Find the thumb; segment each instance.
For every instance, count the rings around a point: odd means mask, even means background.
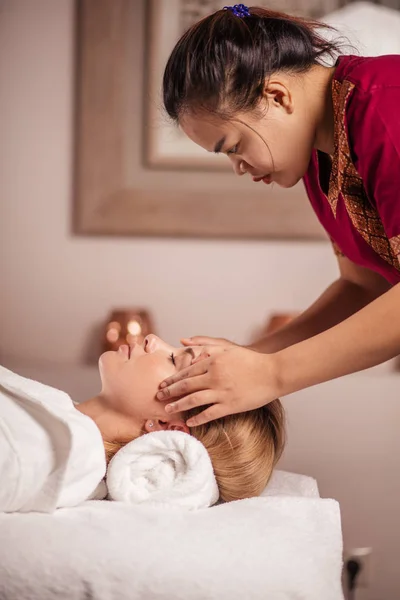
[[[195,364],[200,361],[205,359],[210,358],[210,354],[205,350],[203,349],[199,355],[194,359],[193,358],[191,365]]]
[[[187,346],[197,346],[206,345],[213,346],[220,345],[223,341],[221,339],[205,336],[196,336],[188,338],[183,338],[180,340],[182,345]]]
[[[226,347],[219,345],[207,345],[202,348],[199,355],[192,361],[192,365],[193,364],[202,360],[210,358],[219,354],[224,353],[227,349]]]

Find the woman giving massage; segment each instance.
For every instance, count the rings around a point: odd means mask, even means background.
[[[400,354],[400,55],[369,57],[342,55],[330,29],[325,24],[259,8],[239,4],[222,8],[192,26],[177,42],[166,64],[163,81],[163,102],[168,115],[193,142],[210,152],[226,154],[237,176],[250,177],[259,185],[274,183],[288,189],[303,179],[310,203],[322,226],[331,240],[338,259],[339,276],[313,304],[289,324],[246,348],[220,339],[198,336],[182,341],[191,346],[206,345],[209,357],[162,381],[158,397],[170,414],[197,407],[202,410],[188,422],[189,426],[200,425],[229,414],[257,408],[276,398],[377,365]]]
[[[210,456],[222,500],[227,501],[259,495],[265,487],[284,446],[284,411],[278,399],[265,406],[248,412],[227,416],[204,425],[189,428],[184,422],[200,409],[168,415],[163,404],[155,399],[161,380],[204,358],[200,348],[173,348],[154,335],[148,335],[143,345],[123,346],[116,352],[105,352],[100,358],[101,392],[96,396],[76,405],[66,393],[34,381],[28,380],[0,366],[0,511],[42,511],[49,512],[59,507],[73,506],[87,499],[98,497],[98,487],[104,477],[108,463],[114,454],[127,443],[144,434],[160,430],[181,430],[196,437],[206,448]]]

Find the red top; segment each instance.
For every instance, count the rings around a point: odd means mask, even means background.
[[[314,211],[333,242],[335,249],[357,264],[378,272],[392,284],[400,282],[400,55],[370,58],[346,56],[339,57],[332,85],[334,116],[335,151],[331,157],[321,151],[313,151],[309,168],[304,177],[305,186]]]

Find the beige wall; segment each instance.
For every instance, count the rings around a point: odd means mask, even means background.
[[[329,246],[325,242],[304,244],[186,240],[73,237],[70,232],[72,194],[71,167],[72,161],[73,29],[71,0],[16,0],[2,3],[0,54],[1,147],[3,172],[1,176],[1,243],[8,253],[1,255],[2,297],[0,354],[74,362],[85,354],[89,329],[103,320],[111,306],[142,305],[152,309],[159,334],[173,343],[181,336],[202,333],[227,336],[241,342],[247,340],[255,328],[263,324],[271,310],[305,307],[336,274],[336,265]],[[148,172],[140,166],[141,118],[137,109],[137,131],[132,159],[135,175],[141,186],[167,184],[177,178],[196,186],[204,181],[204,174]],[[215,185],[237,185],[233,174],[210,174],[206,177]],[[142,91],[139,71],[133,106],[139,108]],[[139,44],[133,58],[133,68],[141,65],[141,48]],[[143,34],[140,10],[137,21],[138,42]]]
[[[139,304],[152,309],[159,334],[173,344],[183,335],[202,333],[225,336],[244,343],[272,310],[303,309],[336,275],[336,265],[327,243],[270,243],[89,238],[75,237],[70,234],[72,170],[73,26],[72,0],[4,0],[0,5],[0,357],[5,361],[77,363],[85,356],[91,329],[103,320],[111,306]],[[400,442],[397,433],[400,411],[397,395],[400,378],[383,368],[304,392],[286,400],[289,420],[289,447],[282,466],[318,477],[322,494],[341,500],[346,545],[373,545],[374,586],[356,600],[397,600],[400,595],[400,575],[397,570],[399,476],[398,461]],[[140,137],[138,133],[134,158],[136,172],[143,182],[154,175],[140,168]],[[139,69],[141,56],[139,47],[134,59]],[[139,104],[141,90],[138,84],[135,103]],[[138,18],[138,44],[143,35]],[[167,173],[166,178],[181,176]],[[137,115],[138,132],[141,117]]]

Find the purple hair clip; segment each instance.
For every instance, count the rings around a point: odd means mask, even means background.
[[[250,13],[249,8],[243,4],[236,4],[232,6],[226,6],[222,9],[224,10],[228,10],[232,12],[235,16],[242,18],[251,16]]]

